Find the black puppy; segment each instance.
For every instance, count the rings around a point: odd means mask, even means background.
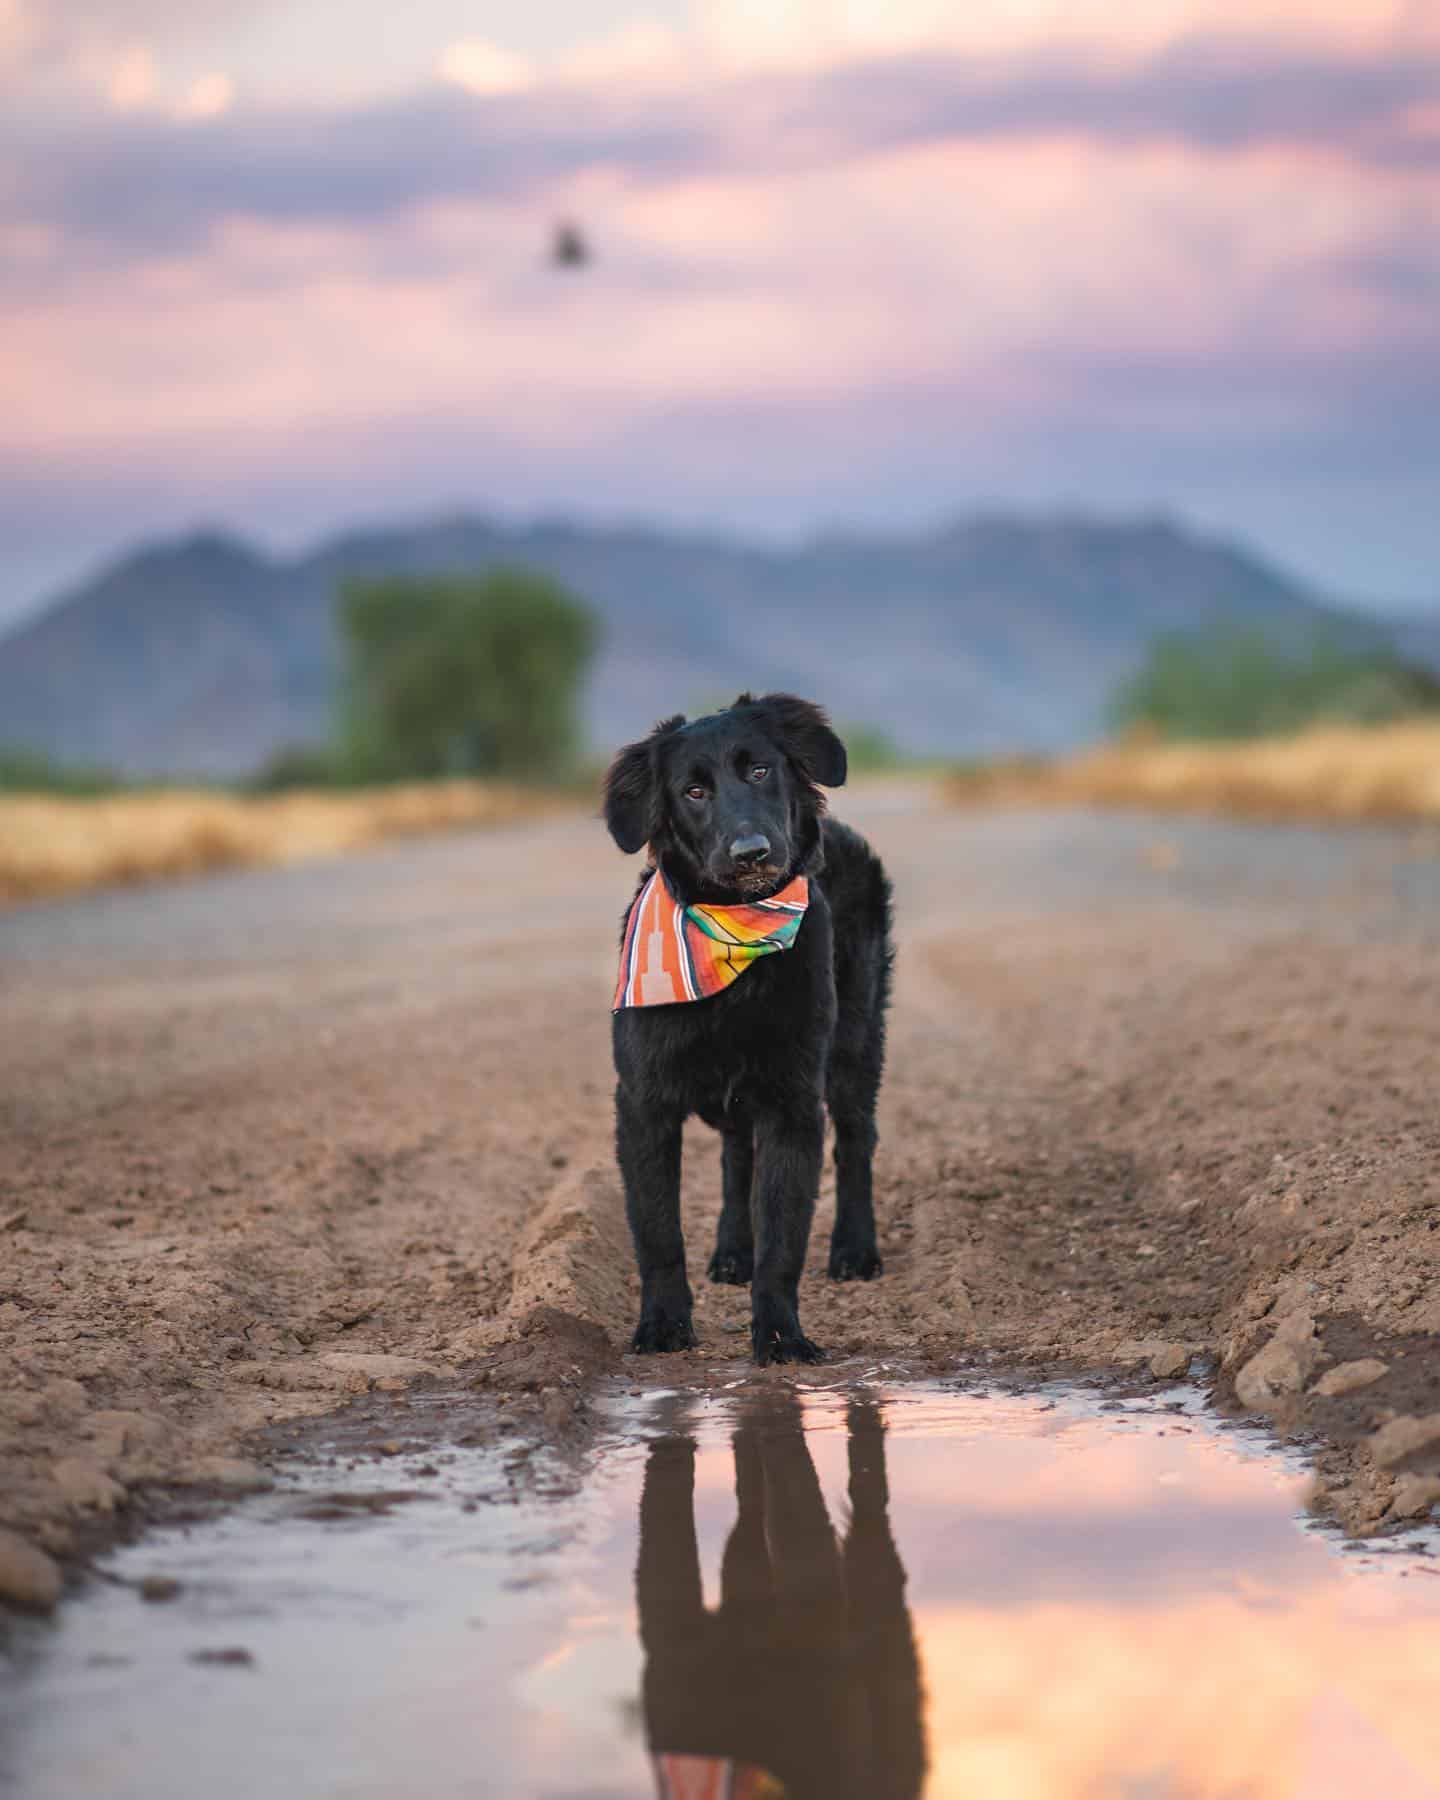
[[[727,710],[687,724],[679,715],[619,753],[606,776],[605,819],[618,847],[630,854],[647,845],[663,886],[656,895],[683,938],[686,907],[782,906],[798,877],[809,878],[808,906],[788,948],[746,961],[739,977],[723,968],[724,988],[695,999],[693,967],[672,1004],[628,1003],[624,968],[612,1033],[617,1085],[617,1149],[642,1284],[641,1315],[632,1346],[642,1352],[681,1349],[695,1343],[680,1216],[681,1132],[685,1117],[695,1113],[722,1134],[724,1199],[710,1279],[752,1288],[752,1342],[757,1361],[817,1361],[823,1353],[801,1331],[797,1297],[823,1160],[823,1104],[835,1126],[837,1209],[828,1269],[832,1279],[869,1279],[879,1274],[871,1173],[891,965],[889,883],[878,859],[858,833],[827,818],[818,785],[839,786],[846,780],[846,752],[820,708],[790,695],[745,696]]]

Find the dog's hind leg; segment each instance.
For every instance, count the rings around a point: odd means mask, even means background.
[[[625,1188],[627,1217],[633,1237],[641,1281],[641,1316],[631,1346],[638,1352],[670,1351],[692,1347],[696,1341],[692,1323],[692,1296],[687,1277],[680,1211],[682,1116],[678,1113],[659,1113],[629,1097],[623,1085],[616,1090],[617,1153]]]
[[[828,1079],[828,1104],[835,1130],[836,1212],[827,1273],[834,1280],[869,1280],[881,1274],[883,1265],[878,1251],[873,1201],[872,1164],[877,1138],[875,1112],[884,1050],[874,1035],[857,1050],[837,1044],[833,1050]]]
[[[824,1353],[802,1334],[798,1314],[798,1287],[803,1270],[823,1157],[823,1116],[817,1094],[812,1101],[778,1105],[757,1114],[753,1206],[756,1248],[755,1269],[752,1285],[752,1343],[757,1362],[820,1361]]]
[[[718,1284],[749,1285],[754,1269],[754,1241],[751,1199],[754,1161],[754,1130],[751,1118],[731,1114],[721,1123],[723,1199],[715,1250],[708,1267],[709,1280]]]

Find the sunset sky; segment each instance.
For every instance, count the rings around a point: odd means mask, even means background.
[[[1440,5],[1422,0],[750,0],[347,0],[0,0],[0,620],[137,538],[213,521],[288,547],[339,524],[465,508],[705,524],[787,539],[836,523],[909,529],[982,506],[1167,512],[1235,534],[1348,598],[1440,606]],[[578,273],[547,267],[544,246],[556,218],[575,217],[593,238],[597,260]]]

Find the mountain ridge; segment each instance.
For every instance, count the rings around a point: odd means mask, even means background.
[[[608,527],[555,516],[521,524],[478,513],[453,513],[405,525],[363,525],[332,534],[294,555],[276,555],[215,526],[135,547],[0,638],[0,739],[71,761],[107,763],[129,774],[233,776],[250,772],[278,748],[324,737],[339,663],[332,604],[342,579],[465,570],[516,562],[544,570],[591,602],[606,638],[586,699],[589,737],[602,750],[677,708],[693,710],[743,688],[790,687],[816,695],[840,721],[880,725],[909,751],[959,755],[1068,748],[1099,730],[1106,698],[1156,634],[1233,616],[1287,631],[1319,626],[1396,641],[1426,660],[1440,661],[1440,623],[1377,620],[1345,609],[1242,546],[1157,515],[1117,521],[1065,513],[1039,517],[993,512],[957,517],[928,533],[828,531],[787,547],[629,522]]]

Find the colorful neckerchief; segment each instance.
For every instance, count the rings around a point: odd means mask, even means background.
[[[612,1010],[701,1000],[721,992],[762,956],[792,947],[809,903],[808,879],[799,875],[771,899],[733,905],[684,904],[676,900],[658,869],[640,890],[628,913]]]
[[[653,1757],[660,1800],[785,1800],[786,1790],[779,1780],[759,1767],[719,1756],[660,1753]]]

